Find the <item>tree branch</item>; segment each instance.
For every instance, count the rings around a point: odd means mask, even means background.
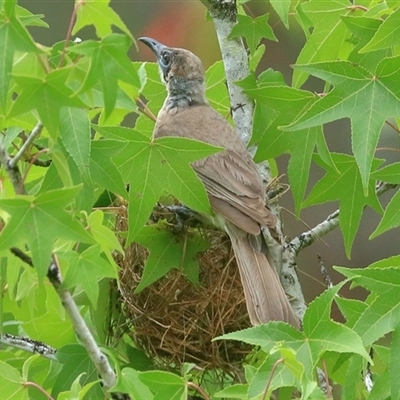
[[[71,320],[77,335],[81,341],[102,378],[105,389],[111,388],[116,382],[116,375],[108,361],[107,357],[102,353],[94,338],[81,315],[77,306],[72,297],[71,293],[63,288],[62,283],[62,279],[55,255],[54,254],[48,269],[47,276],[55,289]],[[8,175],[13,185],[15,192],[19,194],[26,194],[23,182],[16,161],[12,167],[10,158],[4,146],[3,142],[0,141],[0,161],[5,167]],[[13,246],[10,251],[24,262],[33,267],[34,266],[31,258],[21,250]],[[31,138],[29,145],[40,132],[43,126],[39,122],[24,145],[19,152],[20,153],[23,147],[26,151],[28,147],[27,142]],[[22,156],[22,152],[17,160]]]
[[[36,138],[41,132],[43,128],[43,126],[42,122],[38,121],[38,122],[33,130],[21,147],[17,153],[9,162],[9,164],[10,168],[14,168],[27,150]]]
[[[229,39],[229,36],[236,21],[237,9],[235,0],[201,0],[208,10],[214,22],[223,61],[227,83],[229,93],[233,119],[238,133],[244,142],[248,144],[252,131],[252,122],[254,107],[254,103],[234,82],[242,79],[249,75],[250,71],[248,63],[248,55],[241,38]]]
[[[242,79],[249,75],[250,71],[248,61],[248,55],[242,39],[228,39],[233,27],[237,21],[236,0],[201,0],[208,10],[213,20],[217,34],[222,56],[230,99],[233,119],[238,133],[245,143],[249,141],[252,131],[254,103],[234,82]],[[277,233],[280,238],[279,242],[272,238],[267,228],[262,230],[270,251],[273,261],[278,271],[283,286],[290,299],[294,310],[300,320],[303,316],[306,308],[304,298],[295,267],[295,263],[285,255],[285,251],[280,213],[280,208],[276,200],[269,203],[271,210],[277,217]],[[259,171],[266,185],[272,181],[269,164],[265,162],[259,165]],[[254,149],[250,149],[250,153],[254,153]]]
[[[304,232],[296,237],[292,240],[286,246],[291,253],[293,253],[294,257],[302,250],[312,244],[316,240],[321,237],[325,235],[334,229],[339,226],[339,210],[336,210],[331,214],[323,221],[308,231]],[[393,188],[397,186],[396,184],[391,184],[382,182],[378,182],[376,186],[376,192],[378,196]]]
[[[21,174],[17,165],[11,166],[11,162],[12,160],[6,150],[2,139],[0,139],[0,163],[4,165],[5,169],[14,189],[15,193],[20,195],[27,194],[25,190],[24,183]]]
[[[16,336],[9,334],[0,334],[0,343],[9,346],[23,350],[30,353],[43,355],[42,356],[53,361],[58,361],[58,360],[55,354],[56,353],[56,349],[42,342],[25,337]]]

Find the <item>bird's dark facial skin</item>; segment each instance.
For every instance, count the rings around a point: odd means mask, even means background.
[[[159,56],[159,60],[158,60],[161,67],[166,70],[170,68],[171,64],[172,57],[172,53],[171,50],[167,49],[164,49]]]
[[[173,59],[174,53],[173,49],[166,46],[154,39],[146,37],[141,38],[137,39],[142,42],[152,50],[156,57],[163,75],[165,81],[167,81],[167,78],[170,71]]]
[[[167,48],[163,50],[157,55],[159,65],[163,74],[164,80],[167,81],[167,79],[169,72],[171,68],[173,56],[173,51]]]

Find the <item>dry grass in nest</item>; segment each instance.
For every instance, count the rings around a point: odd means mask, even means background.
[[[238,269],[228,238],[224,233],[208,230],[203,233],[211,244],[209,249],[198,254],[200,270],[199,285],[195,286],[179,271],[174,269],[166,275],[136,295],[134,291],[140,281],[144,265],[148,255],[147,250],[135,243],[126,248],[125,257],[117,260],[120,267],[120,290],[125,318],[132,323],[134,329],[129,333],[137,345],[158,362],[170,366],[178,367],[185,362],[191,362],[205,369],[220,369],[231,374],[236,371],[251,347],[236,341],[211,341],[215,338],[223,334],[246,328],[250,326]],[[126,231],[126,216],[118,216],[117,230]]]

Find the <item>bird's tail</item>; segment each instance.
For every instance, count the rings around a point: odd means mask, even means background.
[[[258,325],[273,320],[283,321],[289,323],[295,327],[299,327],[299,321],[295,316],[281,284],[277,273],[274,267],[270,263],[266,255],[259,252],[253,248],[249,240],[248,236],[237,230],[236,227],[231,226],[227,229],[236,258],[244,291],[247,308],[252,325]]]

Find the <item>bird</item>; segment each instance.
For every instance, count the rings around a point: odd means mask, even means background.
[[[250,323],[254,326],[273,321],[285,321],[298,329],[300,321],[295,315],[271,259],[262,231],[263,226],[273,230],[276,225],[276,218],[266,203],[265,189],[256,165],[246,147],[235,130],[226,119],[209,105],[205,93],[205,76],[203,64],[199,58],[189,50],[169,47],[152,38],[142,37],[138,39],[152,50],[158,63],[161,76],[167,88],[167,96],[157,117],[153,133],[154,138],[174,136],[193,139],[224,148],[224,150],[192,163],[193,168],[205,187],[213,213],[209,218],[215,227],[226,232],[230,239],[239,270]]]

